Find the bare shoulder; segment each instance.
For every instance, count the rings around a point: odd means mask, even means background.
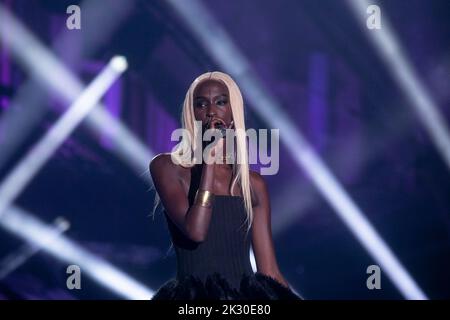
[[[252,198],[253,198],[254,206],[256,206],[260,204],[261,203],[268,201],[268,197],[269,197],[267,189],[266,182],[263,176],[259,173],[255,171],[251,170],[250,170],[249,174],[250,178],[250,182],[252,189],[253,193]]]
[[[168,177],[178,176],[179,172],[179,166],[174,163],[171,158],[171,153],[161,153],[152,158],[149,165],[150,172],[153,178],[156,178],[161,175]]]
[[[249,177],[250,175],[250,182],[252,186],[255,190],[259,190],[264,189],[266,188],[266,184],[265,180],[261,174],[256,171],[250,170]]]
[[[172,164],[170,153],[161,153],[155,156],[154,156],[150,162],[150,169],[161,169],[159,168],[170,166],[171,162]]]

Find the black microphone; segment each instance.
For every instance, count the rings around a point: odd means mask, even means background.
[[[219,130],[221,134],[222,137],[226,137],[226,126],[222,123],[218,123],[217,125],[216,123],[215,129]]]

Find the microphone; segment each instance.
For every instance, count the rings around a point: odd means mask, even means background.
[[[219,130],[221,134],[221,135],[223,138],[226,137],[226,128],[224,124],[222,123],[218,123],[215,127],[215,129]]]
[[[227,127],[223,121],[223,120],[218,121],[212,126],[211,124],[213,120],[214,122],[213,118],[209,118],[207,123],[206,126],[206,128],[212,128],[217,130],[220,131],[221,138],[225,137],[226,135],[226,131]]]

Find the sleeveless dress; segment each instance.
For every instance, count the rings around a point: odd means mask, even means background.
[[[158,289],[151,300],[301,300],[299,296],[273,278],[258,272],[254,273],[250,261],[251,229],[247,234],[246,213],[242,196],[216,195],[212,210],[211,220],[205,241],[198,243],[190,240],[181,232],[164,211],[166,219],[176,254],[177,262],[177,268],[176,277],[169,280]]]

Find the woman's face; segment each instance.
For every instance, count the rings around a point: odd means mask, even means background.
[[[204,129],[214,127],[220,122],[228,128],[233,120],[228,89],[226,85],[220,81],[214,80],[205,80],[198,85],[194,91],[193,98],[194,96],[194,114],[197,121],[202,121],[202,125]]]

